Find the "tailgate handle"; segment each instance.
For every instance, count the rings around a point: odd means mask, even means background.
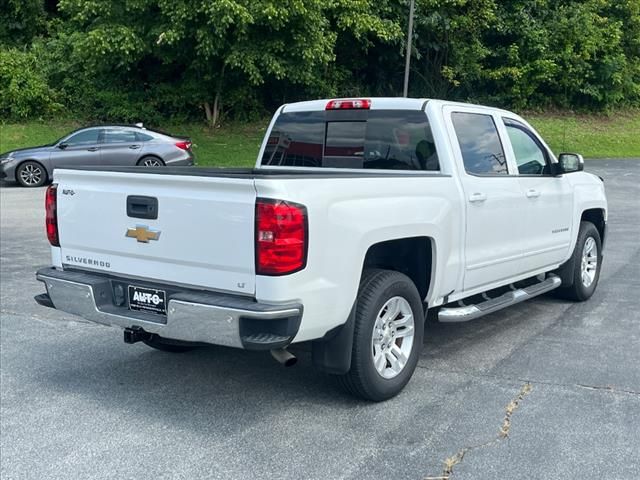
[[[132,218],[151,219],[158,219],[158,201],[156,197],[140,196],[127,196],[127,215]]]

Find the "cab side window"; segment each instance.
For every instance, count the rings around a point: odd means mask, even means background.
[[[471,113],[454,112],[451,117],[462,154],[465,170],[469,173],[475,175],[507,175],[508,171],[506,159],[496,126],[491,115]]]
[[[505,119],[504,123],[514,152],[519,174],[524,175],[542,175],[550,173],[550,169],[547,155],[544,148],[530,131],[523,125],[513,120]]]

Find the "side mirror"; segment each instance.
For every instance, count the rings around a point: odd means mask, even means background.
[[[57,147],[58,148],[62,150],[66,149],[68,146],[68,144],[63,142],[63,143],[58,144]]]
[[[584,160],[582,155],[573,153],[561,153],[558,157],[559,162],[558,162],[556,170],[556,174],[560,175],[562,174],[583,171],[584,169]]]

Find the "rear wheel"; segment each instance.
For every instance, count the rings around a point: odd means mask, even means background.
[[[154,167],[160,166],[164,166],[165,165],[163,161],[156,157],[151,156],[148,156],[141,158],[137,163],[138,166]]]
[[[572,258],[573,270],[572,274],[573,278],[573,285],[566,287],[562,287],[557,290],[558,295],[564,298],[576,301],[584,301],[590,298],[595,291],[599,278],[602,260],[600,235],[596,227],[591,222],[581,222],[577,239]]]
[[[155,335],[148,339],[143,341],[146,345],[155,349],[167,352],[176,353],[182,353],[190,351],[198,347],[197,346],[177,341],[173,341],[169,339],[166,339],[156,335]]]
[[[19,166],[16,172],[16,180],[21,186],[30,188],[43,186],[47,179],[47,174],[45,168],[40,163],[33,161],[26,161]]]
[[[340,383],[349,392],[366,400],[379,401],[388,399],[396,395],[405,387],[415,370],[422,346],[424,327],[424,319],[422,305],[419,294],[413,282],[405,275],[395,271],[372,269],[364,272],[357,299],[354,335],[350,372],[338,377]]]

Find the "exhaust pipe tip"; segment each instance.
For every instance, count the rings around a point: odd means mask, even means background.
[[[291,367],[297,363],[297,357],[284,348],[280,348],[276,349],[269,350],[274,359],[278,361],[282,365],[285,367]]]

